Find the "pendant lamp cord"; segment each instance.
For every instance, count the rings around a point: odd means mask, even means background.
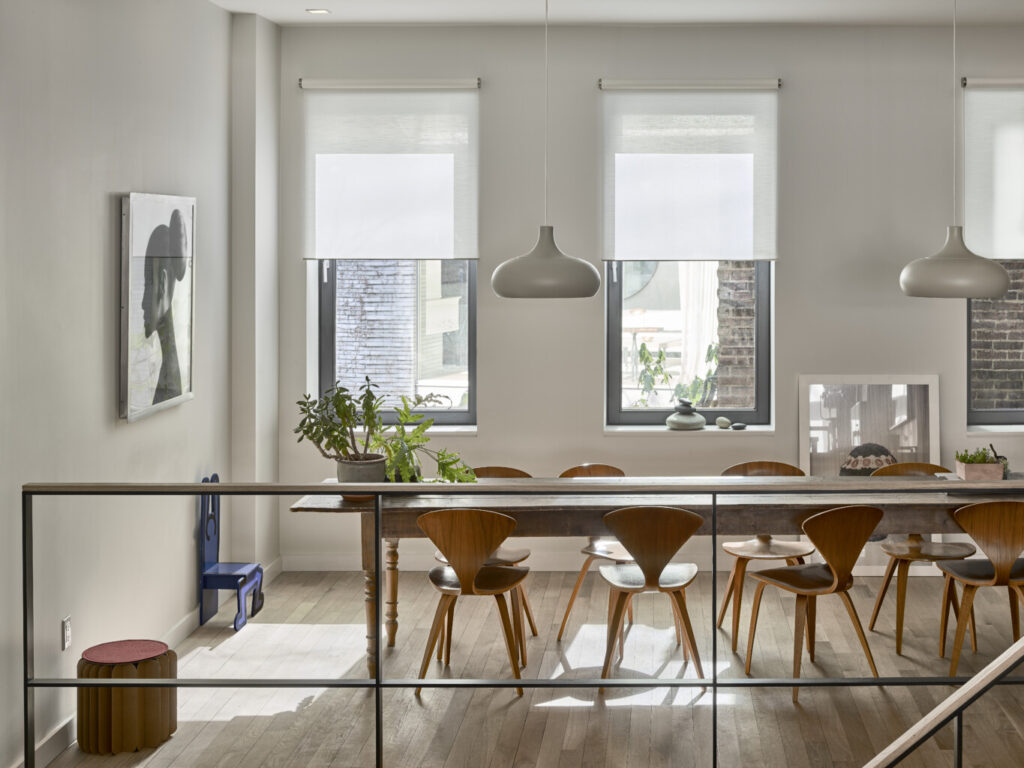
[[[953,76],[952,80],[954,85],[953,114],[953,158],[954,170],[953,193],[953,226],[958,224],[960,209],[957,200],[959,184],[958,141],[958,109],[957,66],[957,39],[956,35],[957,21],[957,0],[953,0]]]
[[[544,139],[544,214],[543,219],[545,227],[549,224],[548,215],[548,164],[549,100],[549,76],[548,43],[549,5],[549,0],[545,0],[544,55],[545,83]]]

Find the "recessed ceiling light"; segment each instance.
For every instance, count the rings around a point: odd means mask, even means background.
[[[305,10],[307,13],[317,15],[324,15],[332,13],[330,10],[321,8],[310,8]]]

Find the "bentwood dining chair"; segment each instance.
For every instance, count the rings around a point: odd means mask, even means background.
[[[807,633],[807,647],[810,660],[814,661],[816,597],[837,593],[844,603],[874,677],[878,674],[867,640],[848,591],[854,584],[852,569],[864,546],[883,516],[882,509],[868,506],[844,506],[817,513],[806,519],[801,527],[825,560],[825,564],[795,565],[753,572],[751,576],[760,582],[754,595],[746,657],[745,671],[749,676],[759,609],[764,590],[769,584],[796,594],[794,638],[793,677],[799,679],[805,629]],[[793,687],[793,701],[797,703],[799,687]]]
[[[869,623],[868,631],[873,631],[886,593],[895,571],[897,577],[896,636],[896,653],[901,655],[907,589],[910,563],[915,562],[936,562],[963,559],[974,554],[976,550],[970,543],[939,543],[926,541],[921,534],[909,534],[905,540],[894,541],[890,539],[881,542],[880,547],[889,558],[883,581],[877,596]],[[932,477],[938,473],[949,473],[948,469],[940,465],[916,462],[902,462],[881,467],[872,472],[871,477]],[[958,618],[958,603],[955,587],[951,585],[943,594],[944,612],[950,607]],[[976,649],[976,631],[972,616],[972,648]]]
[[[1024,600],[1024,559],[1020,558],[1024,551],[1024,502],[1011,501],[977,502],[954,511],[954,519],[974,541],[987,558],[942,561],[936,564],[946,576],[942,608],[940,654],[944,656],[946,631],[950,605],[948,596],[956,581],[963,585],[963,597],[959,610],[949,675],[956,675],[968,621],[971,617],[976,592],[979,588],[991,586],[1006,587],[1008,594],[1012,635],[1015,642],[1020,638],[1018,599]]]
[[[717,619],[716,626],[721,629],[730,600],[733,604],[731,650],[736,653],[739,631],[740,613],[746,569],[750,560],[784,560],[789,565],[804,564],[804,558],[814,553],[814,547],[806,542],[780,541],[767,534],[759,534],[753,539],[740,542],[727,542],[722,544],[722,549],[736,558],[730,573],[725,594]],[[762,460],[745,462],[733,465],[723,471],[721,476],[804,476],[803,469],[783,462]]]
[[[417,520],[417,524],[438,548],[448,561],[448,565],[438,565],[428,573],[428,578],[440,595],[431,626],[419,673],[420,680],[425,677],[434,647],[451,604],[460,596],[473,595],[493,596],[496,602],[509,661],[515,678],[519,679],[518,649],[525,641],[520,610],[519,588],[529,572],[529,568],[518,566],[485,566],[489,557],[516,527],[516,519],[500,513],[479,509],[442,509],[423,514]],[[508,592],[513,606],[511,619],[505,597]],[[518,695],[523,696],[522,688],[517,688]]]
[[[518,565],[525,561],[531,553],[528,548],[510,548],[500,545],[483,564],[487,566]],[[530,474],[522,470],[503,466],[482,466],[473,469],[476,478],[497,478],[501,479],[520,478],[531,478]],[[438,660],[444,660],[445,665],[450,664],[451,636],[451,629],[453,625],[456,599],[451,600],[448,610],[447,628],[442,627],[437,647]],[[533,636],[537,636],[538,632],[530,603],[529,603],[525,586],[521,585],[518,589],[523,610]],[[519,649],[522,666],[526,667],[527,661],[526,647],[524,643]],[[436,561],[447,565],[447,560],[440,551],[436,550],[434,556]]]
[[[586,557],[581,568],[568,602],[556,639],[561,641],[573,606],[588,570],[595,560],[606,560],[619,564],[632,563],[633,559],[619,542],[614,539],[605,537],[589,537],[588,543],[580,552]],[[583,464],[566,469],[558,476],[562,478],[593,477],[624,477],[626,472],[617,467],[605,464]],[[629,620],[632,624],[632,603],[628,607]]]
[[[671,559],[704,522],[702,516],[684,509],[658,506],[638,506],[618,509],[603,516],[606,525],[629,555],[633,562],[600,565],[599,573],[610,586],[606,651],[601,678],[609,677],[615,646],[622,643],[622,628],[627,608],[635,594],[646,592],[664,592],[672,603],[677,632],[681,632],[684,651],[693,661],[698,677],[704,677],[697,647],[686,605],[685,589],[696,578],[697,566],[692,563],[670,563]]]

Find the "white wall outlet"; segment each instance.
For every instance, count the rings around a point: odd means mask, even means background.
[[[61,650],[66,651],[71,646],[72,638],[71,617],[69,616],[62,619],[61,624],[62,633],[61,638]]]

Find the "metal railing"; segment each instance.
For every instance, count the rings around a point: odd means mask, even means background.
[[[372,678],[206,678],[162,679],[36,678],[34,667],[34,632],[33,498],[40,496],[198,496],[212,492],[209,483],[82,483],[26,484],[22,490],[23,684],[25,768],[36,768],[35,690],[39,688],[280,688],[371,689],[375,692],[375,725],[376,767],[384,766],[384,720],[382,692],[391,689],[438,688],[526,688],[549,689],[641,688],[709,689],[712,701],[711,766],[718,767],[718,693],[720,689],[892,687],[967,685],[973,679],[965,677],[718,678],[718,630],[711,631],[711,679],[616,678],[610,679],[384,679],[381,642],[382,566],[382,499],[387,496],[471,494],[663,496],[668,495],[706,496],[711,498],[711,617],[718,614],[718,497],[750,494],[841,495],[904,493],[934,493],[950,490],[942,481],[893,479],[858,487],[832,480],[795,484],[792,478],[712,478],[615,478],[616,483],[600,479],[548,481],[533,478],[530,491],[505,482],[449,485],[409,483],[383,484],[337,484],[220,483],[215,490],[219,496],[277,496],[362,494],[374,496],[374,571],[376,588],[374,606],[376,670]],[[956,716],[972,701],[994,685],[1024,684],[1024,678],[1008,678],[1011,668],[985,684],[984,688],[917,742],[911,750]],[[1024,494],[1024,481],[1003,481],[999,491]],[[962,483],[957,490],[981,493],[991,489],[979,483]]]

